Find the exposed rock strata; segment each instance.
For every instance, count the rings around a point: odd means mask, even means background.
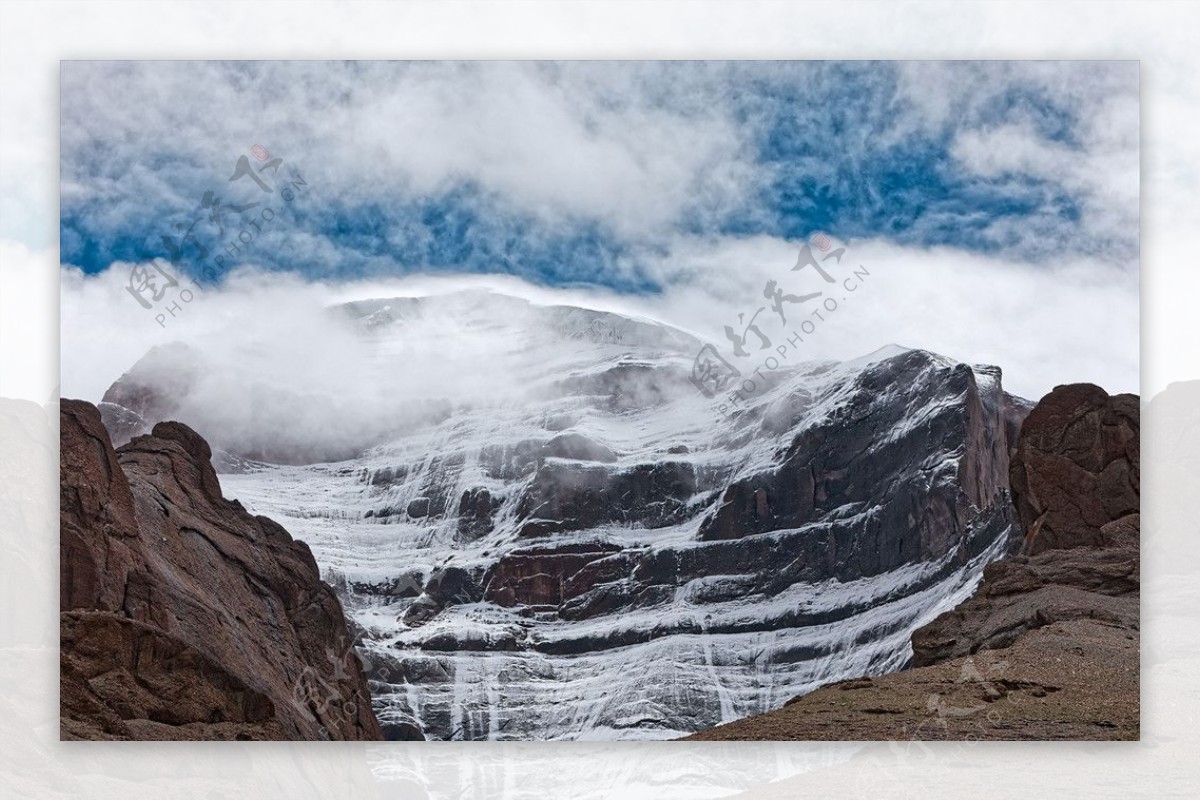
[[[1140,517],[1139,407],[1136,395],[1111,396],[1092,384],[1062,385],[1042,399],[1023,424],[1011,470],[1014,503],[1024,529],[1022,554],[989,565],[973,598],[913,634],[914,665],[921,666],[991,648],[1007,647],[1026,631],[1058,621],[1088,618],[1136,631],[1139,625]]]

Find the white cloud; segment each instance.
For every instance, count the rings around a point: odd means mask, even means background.
[[[852,359],[890,343],[927,349],[962,361],[995,364],[1004,369],[1007,389],[1035,400],[1058,384],[1089,380],[1111,391],[1138,391],[1139,313],[1137,276],[1119,267],[1079,259],[1045,267],[948,248],[903,247],[882,241],[852,243],[841,267],[831,270],[840,283],[828,286],[813,275],[789,270],[796,259],[795,243],[766,238],[687,243],[657,267],[673,286],[661,300],[638,305],[642,312],[695,331],[723,346],[722,325],[736,323],[738,311],[750,314],[765,302],[762,293],[765,281],[773,278],[791,292],[824,290],[841,305],[805,344],[806,353],[819,358]],[[844,290],[839,281],[860,263],[871,272],[852,295]],[[791,324],[810,312],[797,305]]]
[[[689,210],[727,210],[742,200],[757,171],[744,152],[743,132],[733,124],[720,91],[706,91],[701,102],[671,101],[652,90],[656,66],[540,65],[530,62],[448,62],[394,63],[266,62],[238,66],[209,62],[102,63],[66,62],[63,66],[63,151],[72,156],[64,166],[64,199],[86,193],[111,200],[140,201],[140,209],[163,208],[177,190],[156,180],[145,164],[159,158],[195,158],[218,184],[227,176],[236,157],[257,142],[317,177],[326,191],[357,201],[436,195],[467,182],[503,199],[515,210],[549,223],[579,219],[598,222],[622,237],[638,238],[664,231]],[[124,167],[113,181],[98,181],[89,174],[93,158]]]
[[[975,130],[965,132],[956,139],[953,148],[953,155],[969,169],[981,176],[996,177],[1008,172],[1018,172],[1042,176],[1046,175],[1070,155],[1069,149],[1043,140],[1034,132],[1029,124],[1005,124],[989,131]]]
[[[1004,369],[1007,389],[1036,399],[1057,384],[1089,380],[1111,391],[1138,391],[1138,291],[1136,275],[1081,260],[1047,268],[945,248],[906,248],[880,241],[853,243],[841,265],[829,267],[838,282],[828,286],[810,269],[793,273],[797,244],[768,236],[742,239],[678,239],[668,254],[650,263],[651,274],[668,287],[660,296],[624,296],[605,290],[545,288],[505,276],[424,276],[332,282],[306,282],[294,276],[243,270],[202,295],[162,328],[127,295],[128,265],[117,265],[96,277],[66,269],[63,284],[63,393],[93,400],[152,346],[173,341],[204,342],[217,359],[244,360],[249,352],[269,355],[276,381],[299,393],[354,384],[355,370],[368,368],[350,357],[344,334],[318,326],[320,308],[348,300],[434,294],[479,286],[543,303],[560,303],[636,315],[669,323],[727,349],[722,327],[769,304],[762,294],[766,280],[775,279],[788,293],[824,292],[839,303],[802,347],[805,358],[854,358],[891,343],[931,350],[967,362],[997,364]],[[472,391],[473,385],[448,378],[478,372],[488,344],[472,339],[450,349],[439,344],[438,366],[396,366],[424,378],[418,385],[432,395]],[[768,307],[760,317],[764,332],[779,344],[820,306],[814,302],[784,306],[790,325],[783,326]],[[850,294],[840,282],[861,264],[870,272]]]
[[[1088,236],[1100,242],[1114,241],[1135,247],[1138,240],[1139,204],[1138,130],[1137,97],[1106,100],[1080,128],[1083,146],[1078,149],[1044,138],[1028,122],[1008,123],[989,129],[975,129],[959,132],[952,148],[953,156],[972,173],[987,178],[997,178],[1013,173],[1059,184],[1082,205],[1082,226]]]
[[[990,230],[996,242],[1019,241],[1030,247],[1074,245],[1091,240],[1091,255],[1137,268],[1129,256],[1137,248],[1139,219],[1140,88],[1139,64],[1128,61],[1024,61],[963,63],[916,61],[898,65],[900,108],[892,136],[946,129],[954,133],[951,151],[957,162],[970,172],[986,180],[1018,175],[1043,181],[1066,192],[1081,210],[1079,225],[1057,216],[1053,208],[1024,224],[1001,221]],[[1061,123],[1065,120],[1064,136],[1056,140],[1038,128],[1055,129]],[[1052,98],[1054,111],[1038,104]]]

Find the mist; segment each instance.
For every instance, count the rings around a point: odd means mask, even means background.
[[[690,360],[697,341],[711,343],[730,357],[724,327],[755,314],[773,350],[752,352],[740,365],[749,372],[805,326],[794,360],[853,359],[892,343],[932,351],[961,361],[1002,367],[1006,389],[1035,401],[1058,384],[1089,380],[1111,392],[1138,391],[1138,313],[1136,277],[1123,270],[1082,261],[1039,267],[947,248],[917,249],[876,241],[849,244],[828,285],[810,270],[793,271],[798,244],[770,237],[713,241],[683,240],[649,267],[665,288],[656,293],[632,295],[601,288],[550,288],[505,275],[429,276],[331,282],[253,268],[239,269],[214,286],[194,287],[194,299],[169,316],[139,308],[125,290],[131,265],[120,263],[95,276],[64,265],[62,285],[62,395],[96,401],[152,349],[160,349],[138,371],[147,384],[168,381],[181,388],[170,411],[223,447],[279,461],[346,458],[384,437],[444,417],[457,408],[516,403],[555,374],[554,357],[578,349],[536,309],[557,305],[613,313],[679,329],[678,355]],[[769,279],[790,292],[823,293],[818,299],[773,311],[762,290]]]

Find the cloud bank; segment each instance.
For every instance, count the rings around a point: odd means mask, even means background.
[[[1118,268],[1081,261],[1046,267],[945,248],[915,249],[877,241],[852,245],[842,264],[828,268],[837,281],[833,286],[791,270],[797,256],[794,242],[759,236],[695,244],[663,258],[651,267],[669,288],[653,295],[630,295],[603,288],[552,288],[509,276],[413,276],[332,281],[308,280],[293,274],[246,268],[202,292],[159,325],[153,312],[139,308],[127,294],[129,265],[121,264],[92,277],[75,268],[64,270],[62,288],[62,393],[97,400],[107,387],[151,347],[174,342],[200,343],[214,359],[258,364],[250,371],[288,381],[300,392],[324,392],[333,387],[355,386],[356,364],[346,330],[321,326],[325,308],[350,301],[401,296],[432,296],[481,287],[544,305],[572,305],[642,317],[672,325],[728,351],[723,328],[765,306],[763,330],[778,343],[820,313],[819,329],[804,341],[803,357],[851,359],[892,343],[928,349],[966,362],[1001,365],[1009,390],[1035,400],[1061,382],[1092,381],[1111,391],[1138,391],[1137,279]],[[456,340],[453,331],[443,332],[455,345],[439,345],[436,359],[448,375],[471,374],[489,363],[484,342]],[[795,294],[820,291],[839,305],[831,314],[818,301],[789,307],[790,326],[775,319],[762,290],[770,279]],[[420,375],[429,398],[455,391],[428,378],[431,368],[398,360],[394,367]]]

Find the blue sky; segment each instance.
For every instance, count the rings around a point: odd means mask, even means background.
[[[948,246],[970,253],[1012,255],[1031,263],[1081,257],[1137,269],[1137,63],[679,62],[675,63],[197,62],[63,62],[61,260],[88,273],[171,255],[162,240],[195,222],[196,243],[176,267],[213,278],[244,265],[325,279],[427,274],[509,273],[547,286],[596,286],[633,294],[658,294],[674,279],[660,263],[681,244],[763,236],[799,241],[820,230],[848,241],[881,240],[912,247]],[[225,204],[268,202],[250,180],[228,181],[240,156],[261,167],[250,151],[256,143],[284,161],[276,177],[294,169],[308,183],[290,205],[272,196],[278,216],[255,232],[238,213],[227,213],[225,234],[208,221],[201,199],[210,190]],[[1113,144],[1099,130],[1115,99],[1131,100],[1133,140]],[[240,229],[254,233],[252,246],[230,249]]]
[[[185,340],[221,324],[240,337],[250,315],[265,318],[266,331],[289,329],[282,315],[296,304],[481,287],[654,318],[723,344],[723,328],[761,305],[766,281],[803,282],[790,268],[804,239],[824,231],[871,268],[872,288],[806,347],[804,358],[855,358],[892,342],[931,350],[963,361],[1000,365],[1012,390],[1035,399],[1060,382],[1091,381],[1120,392],[1138,388],[1140,76],[1137,62],[63,62],[61,66],[61,286],[63,385],[96,394],[155,343]],[[168,327],[128,296],[134,266],[165,258],[207,286],[203,299]],[[220,225],[210,217],[213,203],[224,209]]]

